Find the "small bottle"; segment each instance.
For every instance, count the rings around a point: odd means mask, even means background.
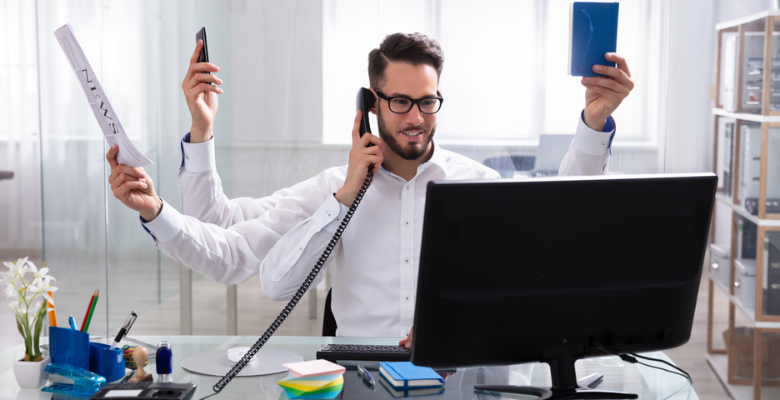
[[[158,376],[157,383],[168,383],[172,382],[172,352],[170,343],[166,341],[162,341],[157,344],[156,361],[156,368]]]

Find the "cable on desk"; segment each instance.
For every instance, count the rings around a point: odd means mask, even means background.
[[[214,393],[210,394],[200,400],[204,400],[219,393],[243,369],[262,347],[289,315],[294,308],[316,278],[331,253],[335,248],[337,243],[352,217],[373,179],[373,173],[369,171],[362,186],[331,240],[306,279],[292,298],[262,336],[258,340],[245,354],[228,373],[213,386]]]
[[[605,352],[619,357],[624,361],[634,364],[640,364],[648,367],[658,369],[670,373],[679,375],[688,380],[689,384],[692,385],[692,378],[688,373],[675,365],[664,360],[648,357],[625,351],[614,351],[609,349],[598,341],[592,341],[593,345],[597,348]],[[666,364],[675,369],[680,372],[678,372],[641,362],[636,358],[658,362]],[[616,347],[619,349],[624,349],[624,345],[622,343],[618,343]]]

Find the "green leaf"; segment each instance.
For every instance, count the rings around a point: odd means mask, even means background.
[[[36,317],[34,333],[33,340],[33,352],[32,356],[35,360],[40,358],[40,352],[39,341],[42,328],[43,324],[43,319],[45,314],[47,310],[46,305],[46,300],[44,300],[41,309]]]
[[[17,327],[20,334],[24,339],[24,332],[18,315],[16,319],[15,317],[17,323]]]

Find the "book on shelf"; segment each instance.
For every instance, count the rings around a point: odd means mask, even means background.
[[[758,207],[759,199],[754,197],[746,198],[744,204],[746,211],[752,215],[758,215]],[[780,213],[780,198],[767,198],[766,201],[766,213]]]
[[[757,225],[740,215],[736,215],[737,223],[737,248],[736,259],[756,259],[757,235]]]

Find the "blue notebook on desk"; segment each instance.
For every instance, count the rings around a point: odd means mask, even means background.
[[[444,381],[442,377],[432,369],[428,367],[420,367],[415,365],[410,362],[380,362],[380,375],[386,379],[395,389],[403,389],[435,387],[439,387],[444,385]]]
[[[616,66],[615,63],[607,61],[605,57],[606,52],[616,52],[619,3],[613,3],[573,2],[570,8],[569,62],[568,69],[570,75],[587,77],[604,76],[594,72],[592,68],[596,65]]]

